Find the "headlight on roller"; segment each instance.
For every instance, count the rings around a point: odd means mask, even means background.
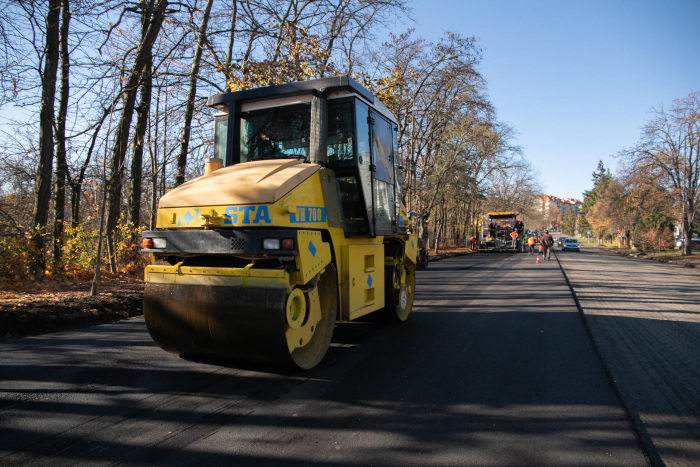
[[[271,238],[273,239],[263,239],[263,249],[266,250],[279,250],[280,248],[280,239],[276,238]]]
[[[166,239],[164,238],[153,238],[153,248],[156,249],[165,249],[167,244]]]

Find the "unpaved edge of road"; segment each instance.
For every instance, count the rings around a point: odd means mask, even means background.
[[[0,329],[4,330],[0,338],[0,342],[33,336],[76,329],[115,322],[141,316],[142,312],[143,292],[122,292],[116,293],[99,295],[94,297],[86,296],[72,298],[58,302],[52,302],[44,301],[20,306],[11,311],[0,311]]]
[[[623,398],[614,378],[591,330],[590,324],[573,287],[565,271],[554,250],[553,251],[560,269],[571,292],[576,305],[582,318],[588,334],[596,352],[602,363],[606,374],[627,416],[629,422],[642,449],[643,453],[652,467],[666,467],[661,458],[637,411],[630,407]]]
[[[467,251],[446,252],[435,255],[429,256],[429,262],[439,261],[440,260],[459,256],[463,256],[477,253],[470,250],[465,250]]]
[[[621,256],[641,260],[650,261],[654,261],[679,267],[694,268],[700,267],[699,265],[682,258],[674,256],[669,257],[659,256],[653,253],[651,254],[646,254],[636,250],[620,249],[615,247],[601,246],[594,245],[593,247],[601,250]]]

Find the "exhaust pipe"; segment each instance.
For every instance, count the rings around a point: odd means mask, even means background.
[[[204,175],[207,175],[223,167],[223,160],[220,158],[205,158]]]

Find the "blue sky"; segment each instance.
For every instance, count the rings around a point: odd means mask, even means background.
[[[412,5],[417,25],[397,24],[396,32],[414,26],[419,34],[429,39],[437,39],[445,29],[476,37],[484,51],[481,71],[488,83],[490,97],[498,111],[499,119],[515,127],[525,155],[539,171],[546,193],[561,197],[581,198],[583,191],[591,187],[591,176],[600,158],[614,171],[618,162],[611,156],[621,149],[635,144],[651,107],[669,104],[700,88],[700,0],[674,1],[579,1],[413,0]]]

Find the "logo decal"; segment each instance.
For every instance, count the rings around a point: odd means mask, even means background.
[[[225,208],[224,217],[224,225],[239,225],[262,224],[270,224],[271,222],[268,206],[264,205],[259,206],[230,206]]]
[[[372,286],[373,281],[371,275],[372,274],[368,274],[367,284],[370,289]]]
[[[308,249],[311,253],[314,258],[317,250],[316,248],[310,240],[308,247]]]
[[[319,207],[298,206],[295,212],[289,214],[290,223],[321,223],[326,222],[326,212],[325,208]]]
[[[190,222],[194,219],[197,219],[199,216],[199,211],[198,209],[194,209],[194,215],[191,214],[189,209],[188,209],[186,214],[182,216],[179,217],[178,221],[178,225],[184,227],[188,226]],[[184,220],[184,225],[183,223]]]
[[[415,246],[413,240],[411,240],[411,248],[414,249],[415,249]]]

